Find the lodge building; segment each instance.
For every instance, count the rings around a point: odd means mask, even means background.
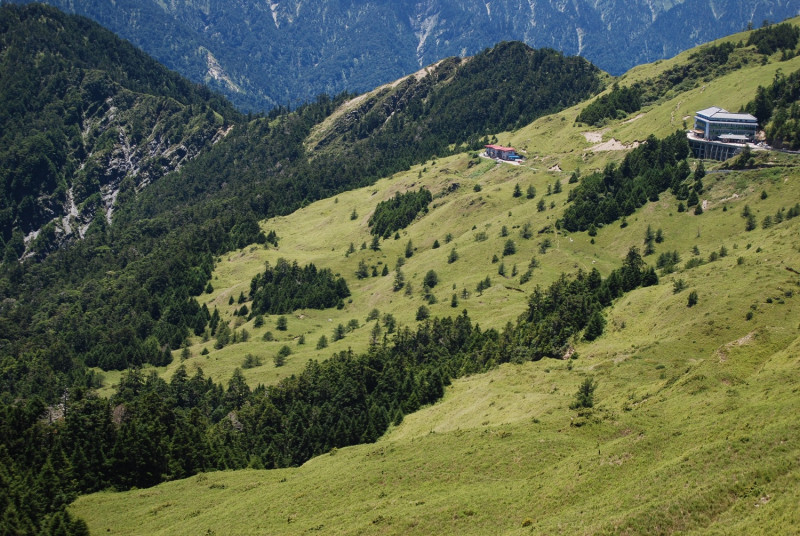
[[[517,161],[522,160],[522,157],[517,154],[514,148],[497,145],[485,145],[485,152],[487,157],[492,158],[509,161]]]
[[[697,136],[706,140],[710,140],[735,143],[743,143],[753,141],[758,128],[758,121],[752,114],[730,113],[720,107],[711,107],[697,112],[695,116],[694,131]]]
[[[688,140],[695,157],[705,159],[725,160],[741,152],[747,144],[754,141],[758,128],[758,120],[752,114],[736,113],[731,113],[719,107],[711,107],[697,112],[695,116],[694,129],[687,133]]]

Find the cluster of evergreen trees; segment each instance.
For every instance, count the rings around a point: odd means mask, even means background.
[[[641,108],[641,90],[637,87],[621,87],[615,83],[611,92],[598,98],[585,107],[577,117],[575,121],[597,126],[601,126],[606,119],[621,119]]]
[[[310,263],[301,268],[296,261],[290,263],[281,257],[273,268],[268,262],[265,271],[252,279],[250,287],[250,296],[252,300],[252,308],[251,315],[264,314],[285,314],[300,309],[324,309],[343,304],[343,299],[351,295],[345,280],[341,277],[334,276],[330,269],[318,270],[314,264]]]
[[[800,28],[787,22],[774,25],[768,25],[756,30],[750,34],[747,43],[748,46],[754,45],[760,54],[767,55],[771,55],[778,51],[794,52],[800,40]]]
[[[425,214],[428,210],[428,206],[432,199],[431,191],[421,186],[417,192],[396,193],[394,197],[378,204],[369,220],[370,230],[372,234],[385,239],[390,237],[393,233],[411,224],[420,213]]]
[[[561,227],[569,231],[581,231],[611,223],[618,219],[631,214],[649,200],[655,201],[662,192],[673,186],[677,188],[691,174],[686,159],[691,152],[684,132],[677,131],[661,141],[651,135],[646,142],[627,154],[620,165],[608,164],[603,172],[584,176],[578,186],[569,192],[569,199],[572,203],[565,211],[559,223]]]
[[[518,359],[537,360],[543,357],[559,357],[563,355],[570,341],[583,330],[585,340],[593,340],[603,333],[605,322],[601,312],[603,308],[608,307],[613,300],[634,289],[658,284],[658,277],[653,268],[646,265],[637,248],[631,248],[619,269],[614,270],[604,281],[596,269],[587,274],[581,270],[575,277],[570,279],[563,275],[546,289],[537,286],[530,296],[527,311],[515,334],[516,347],[514,353]]]
[[[775,147],[793,150],[800,149],[800,70],[787,75],[779,71],[776,73],[773,83],[767,87],[759,86],[754,100],[745,105],[745,110],[755,116],[764,128],[767,142]]]

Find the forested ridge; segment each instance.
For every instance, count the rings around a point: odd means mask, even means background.
[[[27,253],[44,256],[61,243],[98,230],[104,222],[93,222],[131,199],[135,191],[211,145],[213,138],[241,116],[223,98],[172,73],[143,53],[86,18],[65,16],[52,8],[36,4],[25,8],[4,5],[0,12],[0,123],[0,242],[5,258],[20,257],[24,251],[23,235],[38,232]],[[108,198],[114,189],[121,191],[112,204]]]

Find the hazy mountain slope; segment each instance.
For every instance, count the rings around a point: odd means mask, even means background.
[[[616,75],[637,64],[671,56],[680,51],[768,19],[774,22],[799,13],[793,0],[579,0],[572,2],[553,0],[504,0],[459,2],[440,0],[410,3],[369,0],[329,0],[311,3],[294,0],[270,2],[194,2],[120,1],[116,2],[52,0],[53,5],[94,18],[194,81],[206,83],[224,93],[241,108],[263,110],[279,105],[293,108],[323,92],[366,91],[449,56],[473,54],[502,40],[521,40],[535,47],[550,47],[568,54],[581,54],[603,69]]]

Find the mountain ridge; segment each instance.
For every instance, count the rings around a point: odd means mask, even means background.
[[[2,10],[0,53],[2,60],[2,115],[4,125],[2,159],[2,202],[0,231],[3,241],[19,248],[17,232],[24,232],[25,255],[45,255],[60,244],[83,238],[93,222],[103,226],[100,217],[110,224],[114,209],[125,200],[213,144],[228,132],[227,120],[239,116],[230,106],[207,90],[186,81],[87,19],[62,15],[54,8],[34,5],[27,9],[9,6]],[[49,31],[51,39],[36,39]]]
[[[215,0],[208,2],[163,3],[155,2],[77,3],[67,0],[50,0],[56,7],[90,16],[196,82],[204,82],[224,93],[241,109],[264,110],[278,106],[293,108],[321,93],[336,94],[344,90],[363,92],[401,77],[448,56],[469,56],[503,40],[520,40],[536,48],[547,47],[582,56],[615,75],[637,64],[672,56],[677,52],[769,19],[775,21],[799,14],[791,0],[741,2],[737,0],[640,1],[630,0],[561,2],[554,0],[519,1],[515,0],[456,2],[449,0],[429,0],[411,5],[375,0],[330,0],[314,5],[294,0],[263,4],[250,0],[233,5]]]

